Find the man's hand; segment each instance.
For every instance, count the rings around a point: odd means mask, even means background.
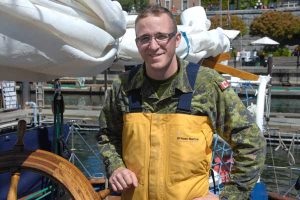
[[[109,179],[109,182],[114,192],[121,192],[132,187],[137,187],[138,185],[138,181],[136,176],[133,172],[126,168],[122,167],[118,168],[114,171]]]
[[[219,197],[214,194],[210,192],[206,195],[207,196],[196,198],[192,199],[194,200],[219,200]]]

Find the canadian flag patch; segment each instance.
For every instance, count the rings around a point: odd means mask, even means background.
[[[222,89],[220,90],[224,90],[230,86],[230,83],[226,80],[225,80],[219,84],[219,87]]]

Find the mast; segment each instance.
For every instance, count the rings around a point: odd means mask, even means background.
[[[220,27],[222,27],[222,0],[219,0],[219,4],[220,18]]]

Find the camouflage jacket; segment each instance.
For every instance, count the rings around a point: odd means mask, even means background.
[[[224,190],[220,196],[223,199],[248,199],[250,192],[257,180],[264,164],[265,156],[265,140],[250,114],[232,88],[223,85],[225,80],[219,73],[212,69],[205,67],[201,67],[198,73],[192,100],[191,114],[198,115],[207,115],[211,120],[214,131],[218,134],[232,147],[234,158],[234,164],[231,178],[231,182],[226,185]],[[129,112],[128,103],[127,92],[135,89],[139,89],[142,97],[142,106],[143,112],[168,113],[175,113],[178,101],[178,94],[184,93],[193,91],[189,83],[186,71],[187,61],[180,61],[180,66],[177,74],[172,80],[168,89],[159,98],[149,80],[145,75],[145,70],[142,66],[128,82],[129,73],[124,73],[113,83],[111,92],[110,90],[99,118],[102,129],[102,133],[99,138],[99,148],[103,156],[106,167],[109,175],[118,167],[124,166],[121,156],[122,132],[122,115]]]

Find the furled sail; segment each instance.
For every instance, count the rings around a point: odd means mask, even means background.
[[[110,67],[114,60],[118,49],[117,39],[125,33],[126,27],[126,20],[121,7],[117,1],[103,0],[79,0],[75,1],[59,0],[0,0],[0,80],[47,80],[64,76],[88,76],[97,74]]]
[[[125,65],[134,65],[143,63],[136,47],[134,25],[135,15],[128,15],[117,1],[103,0],[0,0],[0,80],[14,80],[21,81],[25,80],[36,81],[49,80],[66,76],[93,76],[112,66],[121,67]],[[210,24],[203,7],[197,6],[185,10],[181,15],[182,25],[178,25],[178,29],[182,34],[182,40],[176,52],[179,57],[195,62],[199,62],[203,58],[214,56],[229,50],[229,40],[221,28],[209,30]]]

